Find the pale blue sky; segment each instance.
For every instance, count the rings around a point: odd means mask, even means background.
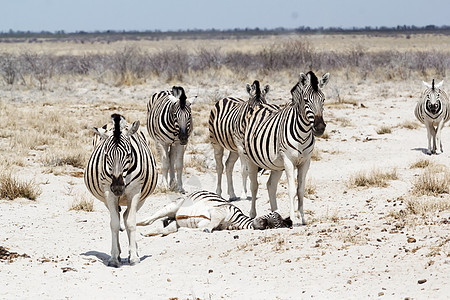
[[[219,1],[207,0],[162,0],[158,1],[140,0],[0,0],[1,15],[0,20],[0,32],[6,32],[10,30],[31,31],[53,31],[63,30],[67,32],[81,31],[130,30],[160,30],[217,29],[253,28],[257,27],[270,29],[279,27],[296,28],[301,26],[318,27],[339,27],[346,28],[372,26],[370,27],[382,26],[393,27],[399,25],[408,25],[423,26],[432,24],[437,26],[450,25],[450,0],[444,0],[332,0],[273,0],[223,0]]]

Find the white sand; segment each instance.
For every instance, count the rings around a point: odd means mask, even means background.
[[[206,233],[195,231],[183,231],[164,237],[137,237],[141,263],[131,268],[125,261],[128,250],[126,232],[120,233],[123,267],[116,269],[105,266],[110,252],[109,213],[102,203],[95,201],[95,212],[73,211],[68,209],[74,198],[87,193],[82,178],[67,175],[57,176],[45,173],[35,158],[30,156],[30,166],[22,168],[21,176],[35,179],[43,190],[36,202],[18,198],[14,201],[0,200],[0,244],[19,254],[26,253],[31,258],[19,258],[12,263],[0,262],[0,299],[68,298],[83,299],[107,298],[116,299],[172,299],[233,299],[380,298],[448,299],[450,292],[449,224],[449,210],[429,214],[424,221],[422,216],[410,216],[407,223],[387,217],[389,212],[405,209],[405,200],[413,197],[410,191],[414,181],[424,170],[410,168],[411,164],[422,158],[450,166],[450,128],[444,128],[443,135],[444,154],[430,157],[421,151],[427,146],[425,127],[412,130],[393,126],[391,134],[378,135],[375,130],[383,125],[396,126],[405,121],[414,121],[413,108],[421,90],[420,80],[404,82],[347,82],[331,76],[330,83],[325,89],[330,103],[335,101],[334,87],[339,87],[341,96],[362,103],[367,107],[347,105],[343,108],[326,107],[325,116],[329,140],[319,139],[316,144],[322,159],[312,162],[308,176],[317,191],[304,203],[308,225],[291,229],[260,231],[229,231]],[[153,90],[148,85],[128,88],[110,88],[106,97],[106,86],[89,93],[78,88],[66,92],[58,90],[36,98],[27,92],[17,92],[16,96],[23,101],[59,101],[63,92],[65,99],[81,98],[80,102],[88,104],[95,99],[137,99],[140,104]],[[201,153],[210,167],[205,173],[189,168],[185,175],[185,188],[189,191],[200,189],[215,190],[215,176],[212,148],[205,144],[192,146],[208,150]],[[396,168],[399,179],[389,182],[387,187],[348,188],[349,177],[362,170],[370,171],[375,167],[390,170]],[[177,194],[158,194],[150,197],[138,214],[138,220],[177,198]],[[258,215],[270,210],[265,185],[268,175],[263,175],[260,180]],[[289,215],[284,174],[279,186],[279,209],[284,216]],[[287,98],[291,83],[279,86],[274,81],[272,99]],[[236,193],[241,194],[239,165],[235,169]],[[251,201],[243,200],[234,203],[248,213]],[[215,88],[199,89],[199,99],[206,98]],[[349,126],[343,126],[340,117],[350,121]],[[138,227],[139,234],[145,234],[146,227]],[[414,237],[416,242],[408,243],[408,237]],[[443,199],[450,201],[450,195],[443,195]],[[8,92],[2,92],[4,98],[10,97]],[[243,89],[237,96],[245,96]],[[105,111],[105,120],[111,112]],[[197,91],[197,86],[187,87]]]

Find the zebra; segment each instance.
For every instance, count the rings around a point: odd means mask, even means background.
[[[192,131],[192,126],[191,105],[196,97],[191,98],[187,98],[184,89],[179,86],[173,86],[171,91],[163,91],[153,94],[147,105],[147,129],[150,136],[156,143],[162,164],[161,170],[162,174],[162,183],[165,188],[174,188],[176,191],[184,193],[182,181],[183,162],[184,156],[185,146],[188,142],[189,137]],[[168,185],[168,173],[170,170],[170,182]],[[176,170],[177,176],[175,181],[175,172]]]
[[[252,201],[250,213],[250,217],[256,217],[256,196],[258,187],[257,176],[258,168],[271,170],[267,185],[268,192],[272,211],[277,210],[276,195],[277,185],[283,170],[285,170],[288,182],[288,192],[290,203],[290,217],[292,222],[301,216],[302,224],[306,224],[303,209],[303,201],[305,185],[305,177],[310,165],[311,156],[314,146],[315,136],[321,136],[325,130],[326,125],[322,115],[325,97],[322,90],[329,80],[329,73],[327,73],[319,80],[311,70],[306,75],[301,72],[299,81],[291,90],[292,100],[287,105],[272,113],[266,117],[262,115],[267,113],[265,109],[255,110],[254,114],[250,116],[245,134],[244,145],[249,163],[249,172],[251,184]],[[298,214],[294,214],[295,182],[294,173],[297,168],[297,180]]]
[[[223,160],[224,149],[229,150],[229,155],[226,161],[226,172],[229,200],[238,200],[234,191],[232,174],[235,163],[241,157],[241,172],[243,189],[241,199],[247,199],[247,186],[248,168],[245,159],[243,145],[246,115],[249,111],[249,109],[254,107],[258,104],[263,104],[270,108],[274,106],[268,105],[265,98],[270,89],[270,85],[266,85],[261,92],[259,81],[255,80],[252,85],[248,84],[245,86],[250,97],[248,101],[233,97],[224,98],[216,102],[210,113],[209,124],[210,141],[213,147],[216,165],[217,178],[216,193],[222,195],[222,186]]]
[[[415,109],[415,115],[418,120],[426,126],[428,139],[428,154],[436,154],[439,146],[441,152],[443,152],[441,137],[441,131],[445,124],[450,118],[450,104],[449,99],[445,91],[441,89],[443,81],[435,85],[434,78],[431,85],[423,81],[426,88],[423,92],[421,98],[417,103]]]
[[[157,182],[156,163],[144,135],[139,129],[140,122],[136,121],[130,126],[122,115],[112,113],[112,129],[102,128],[103,129],[94,128],[94,132],[100,136],[87,164],[84,174],[84,179],[86,187],[93,196],[104,203],[110,212],[110,225],[112,237],[111,257],[108,262],[108,266],[120,267],[120,250],[119,239],[120,217],[120,206],[128,206],[123,215],[129,241],[129,254],[128,259],[131,266],[141,262],[137,253],[136,234],[136,213],[144,203],[147,197],[154,191]]]
[[[137,223],[137,226],[144,226],[153,224],[155,221],[163,219],[163,223],[164,227],[155,227],[145,236],[151,236],[160,234],[165,235],[176,232],[180,227],[189,228],[196,228],[210,233],[215,230],[236,230],[247,229],[262,230],[272,228],[287,228],[292,226],[292,222],[289,217],[285,219],[276,211],[254,219],[245,216],[241,210],[215,193],[202,190],[192,193],[164,207],[147,219]]]

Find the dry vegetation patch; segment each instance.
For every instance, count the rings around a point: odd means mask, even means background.
[[[395,169],[388,171],[382,171],[378,169],[373,169],[369,172],[361,171],[354,175],[350,177],[349,183],[349,187],[386,187],[389,180],[397,180],[398,178],[397,170]]]
[[[0,199],[6,199],[13,200],[17,198],[25,198],[31,200],[35,200],[41,193],[40,187],[33,182],[34,181],[21,180],[16,177],[10,173],[4,173],[0,175]]]
[[[450,194],[450,173],[449,169],[445,166],[441,165],[430,165],[425,168],[423,172],[415,181],[413,185],[413,192],[418,195],[429,195]]]

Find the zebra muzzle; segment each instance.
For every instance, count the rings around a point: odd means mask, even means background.
[[[320,136],[324,133],[326,126],[322,116],[314,116],[313,131],[314,135],[316,136]]]
[[[122,175],[121,175],[117,177],[116,176],[112,176],[112,182],[110,188],[114,195],[119,197],[123,195],[125,190],[126,185],[125,187],[124,179]]]

